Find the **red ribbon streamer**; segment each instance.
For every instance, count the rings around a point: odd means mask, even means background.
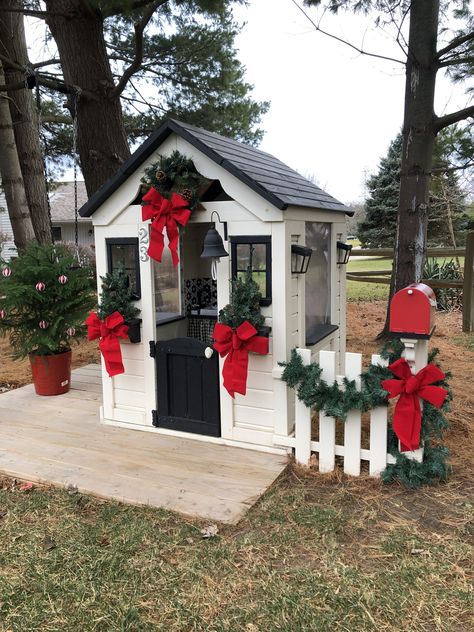
[[[400,396],[395,408],[392,425],[394,431],[401,443],[401,451],[410,451],[418,449],[420,445],[421,419],[421,410],[419,398],[427,401],[437,408],[441,407],[448,394],[447,390],[438,386],[432,386],[433,383],[444,379],[445,375],[439,368],[431,364],[426,366],[414,376],[406,359],[400,358],[387,368],[399,379],[388,379],[382,381],[382,388],[389,392],[389,398]]]
[[[88,328],[88,339],[93,340],[99,338],[99,348],[105,361],[106,369],[110,377],[120,374],[125,372],[122,361],[121,348],[119,338],[127,338],[128,326],[124,324],[124,320],[121,314],[117,310],[113,313],[106,317],[104,321],[100,320],[95,312],[91,312],[85,321]]]
[[[148,250],[148,255],[156,261],[161,262],[162,255],[164,247],[164,237],[163,233],[165,226],[166,228],[173,264],[176,267],[179,261],[177,250],[178,247],[179,235],[177,223],[184,227],[187,223],[191,215],[191,211],[188,207],[189,203],[176,193],[171,193],[171,199],[164,198],[157,190],[152,187],[143,197],[142,200],[149,203],[142,206],[142,221],[152,220],[151,227],[150,242]]]
[[[257,331],[247,320],[234,330],[230,327],[221,323],[216,323],[213,333],[214,347],[222,357],[226,357],[224,364],[222,373],[224,386],[231,396],[235,398],[235,393],[246,394],[246,385],[248,369],[248,355],[250,351],[264,355],[268,354],[269,346],[268,338],[257,335]]]

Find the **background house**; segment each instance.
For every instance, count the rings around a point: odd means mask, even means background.
[[[62,182],[55,184],[53,189],[50,193],[50,199],[54,241],[75,242],[74,182]],[[16,249],[13,240],[13,234],[3,190],[0,187],[0,232],[6,236],[6,240],[2,240],[1,256],[7,260],[16,255]],[[84,218],[78,215],[78,239],[79,245],[90,247],[94,242],[94,235],[92,221],[88,218]],[[85,204],[88,200],[84,181],[77,182],[78,208]]]

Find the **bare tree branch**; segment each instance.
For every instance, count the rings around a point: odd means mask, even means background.
[[[438,63],[439,68],[452,66],[461,65],[467,63],[474,63],[474,54],[473,56],[461,57],[451,57],[443,61]]]
[[[315,30],[351,48],[356,51],[360,54],[397,63],[405,65],[405,61],[390,57],[368,52],[349,42],[335,35],[321,29],[319,25],[315,23],[313,19],[309,15],[295,0],[290,0],[303,14],[313,26]]]
[[[105,10],[102,11],[102,16],[104,19],[118,14],[123,12],[125,8],[123,2],[119,1]],[[134,2],[128,3],[126,8],[131,11],[141,8],[153,3],[153,0],[135,0]],[[163,4],[169,0],[165,0],[160,4]]]
[[[113,98],[120,95],[124,90],[129,80],[141,67],[143,59],[143,39],[144,31],[156,10],[168,0],[154,0],[150,5],[140,20],[134,25],[135,37],[135,57],[131,64],[126,69],[117,85],[111,93],[111,97]]]
[[[40,62],[34,63],[32,64],[32,68],[39,68],[50,65],[59,65],[60,63],[60,59],[49,59],[51,60],[47,60]]]
[[[436,117],[433,127],[436,133],[448,126],[458,122],[474,116],[474,105],[468,107],[449,114],[445,115],[441,117]]]
[[[441,58],[454,49],[469,41],[474,40],[474,32],[471,32],[464,35],[456,37],[447,45],[443,48],[438,51],[437,58],[440,62],[443,59]]]

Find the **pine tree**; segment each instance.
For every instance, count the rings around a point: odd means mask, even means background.
[[[97,314],[102,321],[108,316],[117,311],[121,314],[125,321],[131,320],[137,316],[140,310],[133,305],[132,298],[133,293],[128,277],[120,267],[111,273],[107,273],[105,276],[101,277],[102,284],[101,288],[102,290],[99,304],[97,308]]]
[[[74,259],[63,246],[55,245],[42,245],[31,241],[20,256],[8,263],[0,261],[0,336],[9,334],[14,357],[19,358],[24,357],[30,353],[45,355],[60,353],[69,349],[72,341],[86,332],[84,321],[94,302],[93,282],[89,267],[79,267]]]
[[[470,226],[466,208],[466,197],[459,183],[458,172],[452,169],[453,163],[457,165],[456,151],[451,138],[452,132],[442,130],[436,140],[433,162],[434,166],[430,186],[430,206],[428,218],[427,244],[432,247],[455,247],[463,244]],[[390,145],[386,156],[381,159],[378,172],[368,178],[367,185],[370,194],[365,203],[366,218],[358,224],[357,235],[363,247],[372,248],[392,248],[395,241],[399,192],[402,143],[402,137],[399,133]],[[460,137],[465,138],[468,134],[467,129]]]
[[[258,284],[253,280],[251,271],[249,270],[244,277],[237,278],[232,280],[230,303],[223,308],[219,314],[219,321],[233,328],[237,328],[241,324],[246,321],[250,322],[257,330],[264,325],[264,319],[260,309],[260,301],[262,297]]]
[[[367,182],[369,196],[366,201],[366,218],[358,224],[358,230],[357,235],[363,247],[372,248],[393,247],[395,238],[400,180],[400,173],[402,137],[400,133],[391,143],[386,156],[381,159],[378,172],[370,177]]]

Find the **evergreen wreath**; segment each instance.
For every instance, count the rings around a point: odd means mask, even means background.
[[[285,368],[281,379],[297,392],[298,399],[308,407],[322,411],[327,415],[345,421],[349,412],[354,409],[366,412],[378,406],[388,406],[388,393],[381,386],[382,380],[394,378],[386,366],[372,365],[361,375],[362,389],[357,390],[355,381],[344,378],[342,391],[337,382],[330,384],[321,379],[322,368],[316,362],[305,366],[294,348],[289,362],[278,363]],[[449,454],[446,447],[432,444],[433,439],[441,439],[448,425],[445,413],[449,408],[449,403],[452,399],[452,393],[447,383],[451,373],[447,373],[444,381],[436,384],[447,389],[449,394],[440,410],[428,402],[424,402],[422,412],[421,439],[424,449],[424,460],[420,463],[407,458],[398,448],[398,439],[389,424],[388,431],[388,452],[397,459],[395,464],[389,464],[382,474],[382,480],[387,483],[397,479],[406,487],[413,488],[446,480],[449,472],[447,461]],[[385,344],[379,355],[390,364],[401,357],[404,347],[400,340],[391,340]],[[439,351],[435,349],[429,354],[428,363],[433,362]]]
[[[193,211],[198,207],[203,190],[207,190],[210,180],[202,176],[196,169],[192,160],[176,150],[169,156],[160,155],[160,159],[145,169],[145,174],[140,181],[149,187],[153,187],[157,191],[164,197],[169,199],[172,192],[177,193],[189,203],[189,208]]]

